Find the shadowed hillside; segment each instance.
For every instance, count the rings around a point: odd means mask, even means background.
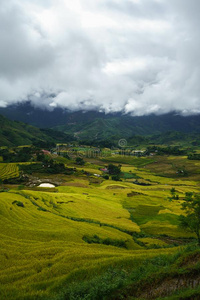
[[[41,141],[56,142],[66,142],[73,139],[73,137],[65,134],[61,132],[60,133],[49,129],[40,129],[24,123],[17,121],[13,121],[9,120],[5,117],[0,115],[0,146],[7,146],[26,145],[31,144],[34,142]]]
[[[111,114],[107,114],[96,111],[77,111],[73,112],[60,108],[56,108],[53,110],[47,110],[32,106],[30,102],[26,102],[21,104],[11,105],[5,108],[0,108],[0,113],[13,120],[16,120],[28,123],[35,126],[43,128],[54,128],[65,133],[74,135],[80,139],[92,139],[104,140],[113,137],[116,139],[121,137],[128,138],[134,135],[140,135],[144,136],[151,135],[156,135],[170,131],[176,131],[184,133],[200,133],[200,119],[199,115],[189,116],[182,116],[175,113],[171,113],[163,115],[153,115],[153,114],[146,116],[133,117],[129,115],[124,115],[120,113]]]

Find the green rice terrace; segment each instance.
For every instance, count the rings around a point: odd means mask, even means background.
[[[19,176],[19,170],[16,164],[12,163],[1,163],[0,166],[0,176],[1,180],[3,180],[11,178],[15,178]]]
[[[182,209],[186,197],[197,204],[199,198],[194,196],[200,192],[200,160],[187,160],[187,156],[157,155],[150,157],[123,157],[117,154],[90,158],[85,157],[81,160],[70,159],[54,154],[46,165],[35,159],[29,162],[0,162],[0,229],[0,300],[26,300],[127,299],[200,299],[200,249],[197,242],[197,233],[188,226],[181,226],[180,215],[186,216],[188,211]],[[107,166],[117,167],[120,162],[120,172],[114,175]],[[42,183],[52,184],[52,187],[38,187]]]

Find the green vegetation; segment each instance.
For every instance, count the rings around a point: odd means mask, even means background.
[[[126,243],[126,241],[120,240],[116,240],[109,238],[103,239],[96,235],[92,236],[84,235],[83,238],[84,241],[90,244],[93,243],[99,244],[110,245],[117,247],[127,248]]]
[[[110,175],[120,175],[121,171],[121,166],[120,165],[116,166],[112,164],[109,164],[108,167],[108,171]]]
[[[195,233],[198,239],[198,243],[200,246],[200,194],[194,194],[190,192],[187,192],[183,203],[182,204],[182,209],[185,211],[186,215],[182,215],[180,216],[181,226],[185,228],[189,228],[191,231]]]
[[[166,147],[154,146],[148,146],[147,149],[146,154],[155,153],[158,155],[166,155],[164,154],[171,155],[176,155],[176,156],[180,155],[184,155],[188,152],[186,150],[182,150],[177,146],[172,147],[170,146]]]
[[[1,115],[0,116],[0,146],[8,146],[29,145],[33,143],[34,143],[38,145],[42,145],[42,143],[47,142],[55,143],[56,142],[62,142],[66,143],[66,142],[74,140],[73,136],[71,135],[67,135],[61,132],[53,131],[55,130],[46,129],[42,130],[33,126],[17,121],[13,121],[9,120]]]
[[[197,154],[196,153],[188,155],[188,159],[191,160],[200,160],[200,154]]]
[[[20,177],[19,176],[19,169],[17,165],[18,164],[12,163],[1,163],[0,166],[0,179],[3,181],[7,179],[14,178]]]
[[[173,114],[169,114],[158,116],[153,115],[138,117],[132,117],[128,115],[116,115],[93,112],[81,113],[83,112],[78,112],[72,116],[73,122],[66,123],[66,119],[56,126],[55,129],[70,134],[76,134],[82,142],[84,141],[86,145],[108,147],[116,146],[119,139],[123,138],[127,139],[129,145],[146,145],[150,144],[165,145],[177,145],[184,144],[199,145],[199,139],[198,135],[200,126],[199,125],[199,117],[197,116],[184,117]]]
[[[179,195],[178,195],[176,190],[173,186],[170,191],[171,195],[171,196],[167,198],[171,201],[174,200],[178,200],[179,199]]]
[[[33,152],[34,152],[35,148],[33,149],[30,147],[25,147],[21,148],[16,148],[14,152],[14,150],[10,151],[9,149],[0,149],[0,155],[2,155],[3,161],[4,162],[27,162],[31,160]]]
[[[186,156],[165,154],[140,157],[120,155],[117,150],[101,149],[101,153],[108,152],[108,157],[87,157],[86,152],[93,149],[85,146],[68,146],[72,149],[70,158],[58,155],[56,150],[46,151],[36,147],[18,147],[0,150],[4,161],[0,163],[0,216],[1,231],[0,236],[0,299],[11,300],[34,300],[121,299],[178,299],[196,296],[200,290],[199,265],[200,252],[199,243],[199,198],[200,163],[196,160],[189,160]],[[57,188],[41,188],[37,185],[48,182],[54,184]],[[25,154],[30,155],[27,162],[23,162]],[[46,143],[45,149],[49,150],[50,144]],[[187,170],[183,177],[182,170]],[[5,163],[6,157],[8,161],[16,161]]]
[[[16,201],[16,200],[11,203],[14,204],[15,204],[20,207],[24,207],[24,206],[23,202],[20,201]]]
[[[84,165],[85,163],[83,159],[84,158],[78,157],[76,159],[76,164],[79,165]]]
[[[142,262],[138,261],[134,268],[128,271],[118,268],[106,270],[102,275],[97,276],[90,280],[86,280],[82,282],[73,284],[63,289],[56,299],[60,300],[69,299],[75,299],[79,300],[86,299],[94,300],[101,299],[116,299],[114,300],[125,299],[198,299],[200,289],[198,285],[195,284],[194,274],[199,272],[200,268],[198,261],[200,254],[200,250],[193,246],[180,251],[173,255],[161,255],[150,259],[146,259]]]
[[[58,174],[65,173],[66,171],[67,175],[69,171],[72,171],[73,174],[73,169],[68,168],[62,163],[57,163],[55,162],[51,159],[45,159],[42,163],[38,163],[28,164],[29,165],[22,164],[19,166],[22,171],[27,174],[31,174],[35,172],[40,173],[45,173]]]
[[[112,180],[119,181],[120,181],[121,169],[121,165],[115,166],[117,165],[111,164],[109,164],[108,167],[108,172],[111,176],[112,174]]]
[[[133,156],[129,157],[125,156],[115,155],[116,156],[105,157],[107,158],[102,158],[102,161],[105,162],[115,163],[122,164],[129,164],[138,167],[143,167],[154,162],[155,160],[148,157],[138,158]]]

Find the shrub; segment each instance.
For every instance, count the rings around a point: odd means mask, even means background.
[[[120,176],[118,175],[113,175],[112,178],[112,180],[117,181],[121,181]]]
[[[24,206],[23,202],[15,200],[15,201],[12,202],[12,204],[15,204],[20,207],[24,207]]]
[[[127,248],[126,243],[124,240],[117,240],[109,238],[103,239],[96,235],[93,236],[85,235],[84,234],[83,239],[84,241],[90,244],[93,243],[108,245],[111,245],[117,247],[123,248]]]

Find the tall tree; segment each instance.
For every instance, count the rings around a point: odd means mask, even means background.
[[[180,224],[183,228],[187,228],[192,232],[196,234],[198,241],[198,245],[200,245],[200,194],[195,194],[191,192],[187,192],[185,195],[185,198],[183,203],[182,204],[182,208],[185,212],[185,215],[181,215],[180,218]]]

